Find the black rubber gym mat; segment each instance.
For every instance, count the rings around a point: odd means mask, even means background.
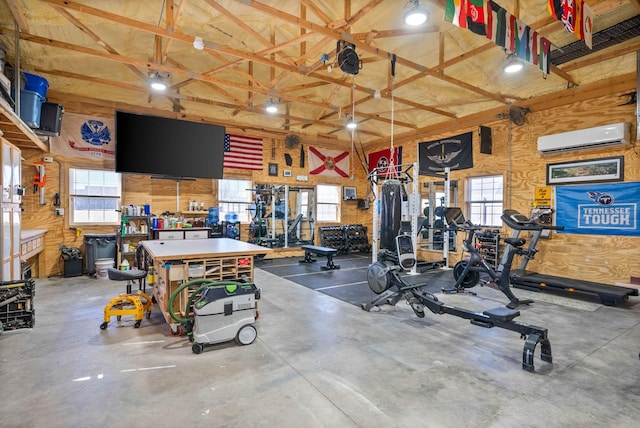
[[[370,290],[367,281],[367,272],[369,265],[372,261],[370,254],[351,254],[337,256],[334,260],[335,265],[340,265],[341,269],[331,270],[322,270],[321,266],[326,265],[326,258],[318,257],[315,263],[298,263],[303,257],[292,257],[260,262],[255,267],[284,278],[296,283],[359,307],[364,303],[368,303],[378,296]],[[454,283],[452,270],[430,270],[422,274],[405,276],[405,281],[411,284],[426,284],[426,290],[433,293],[438,293],[444,287],[449,287]]]

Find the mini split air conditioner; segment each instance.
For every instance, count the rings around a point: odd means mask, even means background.
[[[561,133],[538,137],[538,151],[544,154],[548,154],[573,150],[579,150],[592,148],[611,147],[622,147],[630,144],[630,122],[620,123]]]

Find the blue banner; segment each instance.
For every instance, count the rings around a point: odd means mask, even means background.
[[[640,225],[638,221],[640,213],[640,182],[627,182],[629,183],[606,184],[596,184],[556,187],[556,225],[565,227],[564,231],[559,233],[602,235],[640,236]]]

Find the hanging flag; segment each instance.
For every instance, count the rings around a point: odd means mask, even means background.
[[[563,0],[548,0],[547,6],[549,14],[554,18],[558,20],[560,20],[562,15],[562,4]]]
[[[592,35],[594,14],[590,6],[582,0],[547,0],[547,7],[550,15],[554,18],[562,22],[563,26],[568,32],[572,33],[580,40],[584,40],[586,45],[591,49],[592,47]]]
[[[491,40],[497,45],[501,47],[505,47],[506,27],[506,10],[501,7],[493,1],[489,0],[487,4],[488,13],[487,14],[487,32],[486,37]]]
[[[529,39],[528,43],[529,43],[528,51],[530,55],[530,61],[535,65],[539,65],[539,43],[540,37],[538,33],[534,30],[530,29],[529,34]]]
[[[318,148],[310,146],[309,149],[308,159],[309,167],[309,174],[314,175],[320,175],[338,177],[349,177],[349,165],[350,160],[348,151],[338,151]]]
[[[516,26],[515,48],[514,53],[519,57],[527,61],[531,62],[531,52],[529,48],[529,36],[530,28],[523,22],[516,18],[515,28]]]
[[[85,115],[81,115],[69,113],[65,113],[62,123],[59,137],[50,138],[50,147],[51,153],[63,156],[85,158],[96,160],[111,160],[115,159],[115,120],[112,118],[103,118]]]
[[[515,52],[515,42],[517,29],[516,28],[516,17],[507,12],[506,17],[506,25],[505,44],[505,48],[510,52]]]
[[[445,170],[446,167],[455,170],[473,168],[472,135],[472,131],[458,135],[443,139],[427,142],[423,142],[419,143],[419,175],[437,175]]]
[[[224,149],[224,168],[230,168],[250,170],[263,170],[263,143],[262,138],[249,137],[230,134],[225,134]]]
[[[600,183],[572,186],[556,186],[555,192],[556,208],[556,224],[565,228],[557,233],[601,235],[640,236],[640,207],[637,196],[640,192],[640,182],[625,182],[612,184]]]
[[[573,32],[577,39],[582,40],[584,39],[584,35],[582,27],[582,13],[584,2],[584,0],[574,0],[574,30]]]
[[[466,3],[470,0],[446,0],[445,9],[444,20],[462,28],[467,28],[467,5]]]
[[[567,31],[574,34],[575,16],[575,5],[578,0],[561,0],[561,11],[562,11],[560,20]]]
[[[476,34],[481,35],[486,35],[485,4],[485,0],[466,0],[467,10],[466,14],[467,22],[467,28]]]
[[[582,7],[582,15],[581,19],[582,23],[581,25],[583,38],[582,38],[587,46],[592,49],[593,24],[594,20],[594,13],[592,8],[588,4],[583,2]]]
[[[397,166],[402,164],[402,147],[395,147],[394,152],[393,159],[391,159],[391,150],[390,148],[371,153],[368,154],[368,170],[370,174],[378,167],[377,174],[380,175],[384,175],[389,172],[387,168],[391,164],[391,160],[396,167],[396,172],[401,170]]]
[[[550,58],[551,42],[546,38],[541,36],[539,43],[539,67],[545,74],[549,74],[550,62]]]

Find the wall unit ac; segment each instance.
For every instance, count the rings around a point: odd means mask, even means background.
[[[630,123],[624,122],[573,131],[538,137],[538,151],[544,154],[554,153],[575,150],[580,150],[592,148],[611,147],[622,147],[630,144]]]

